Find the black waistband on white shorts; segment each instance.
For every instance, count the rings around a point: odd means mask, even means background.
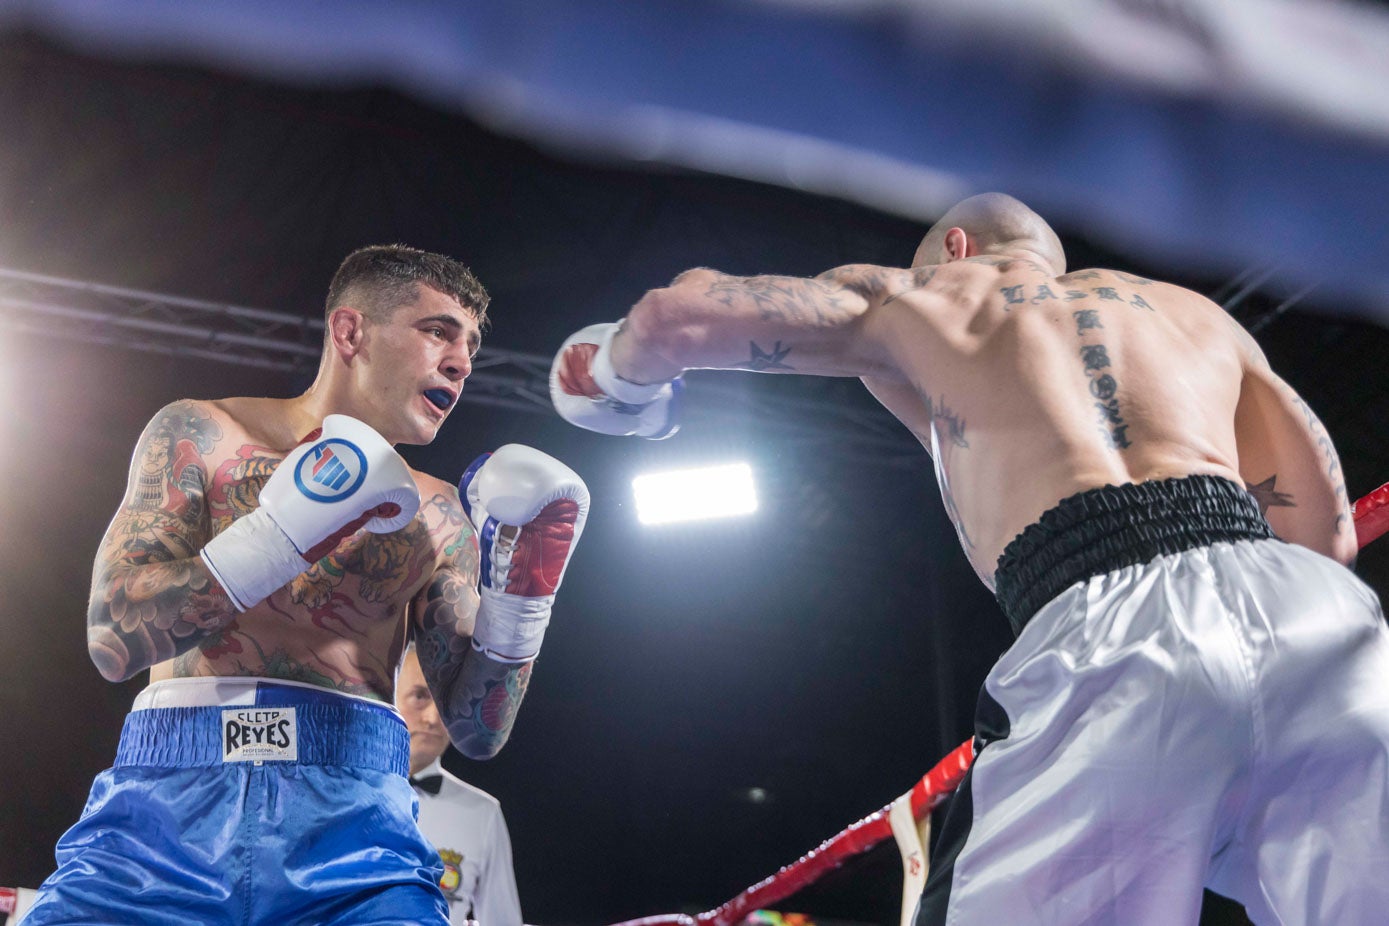
[[[1075,583],[1131,565],[1145,563],[1157,557],[1223,541],[1270,538],[1274,536],[1255,499],[1241,485],[1219,476],[1197,475],[1142,483],[1104,486],[1066,497],[1010,542],[999,558],[995,579],[995,595],[1017,635],[1038,609]]]

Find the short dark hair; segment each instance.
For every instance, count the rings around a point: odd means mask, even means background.
[[[377,320],[384,320],[399,306],[416,299],[418,285],[423,284],[457,300],[464,308],[473,312],[481,327],[487,323],[486,311],[490,298],[483,286],[466,266],[452,258],[399,244],[368,246],[355,250],[344,259],[331,281],[326,301],[325,315],[342,305],[351,305]]]

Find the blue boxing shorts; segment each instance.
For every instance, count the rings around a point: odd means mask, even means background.
[[[417,830],[417,799],[408,783],[409,737],[400,715],[386,704],[297,683],[246,678],[189,678],[156,682],[140,694],[125,722],[114,766],[97,776],[81,818],[57,843],[57,871],[45,881],[25,920],[26,926],[85,923],[200,924],[448,924],[447,904],[437,885],[442,872],[438,855]]]

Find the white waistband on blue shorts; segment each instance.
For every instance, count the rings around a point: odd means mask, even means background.
[[[208,677],[172,679],[154,683],[139,694],[124,725],[114,765],[171,768],[209,767],[244,762],[357,767],[406,775],[409,762],[409,736],[400,714],[389,704],[303,683],[261,678]]]
[[[304,697],[354,698],[366,704],[395,711],[393,707],[379,700],[341,692],[302,682],[259,677],[206,676],[167,679],[150,684],[137,695],[131,711],[159,708],[182,707],[226,707],[259,705],[264,698],[274,692],[277,698],[293,698],[298,688]]]

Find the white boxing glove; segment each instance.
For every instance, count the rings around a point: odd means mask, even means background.
[[[320,430],[310,436],[283,459],[259,492],[259,507],[240,518],[204,546],[199,555],[240,612],[254,606],[331,552],[343,538],[364,526],[373,533],[390,533],[411,522],[421,505],[418,490],[406,464],[385,439],[366,424],[347,415],[327,415]]]
[[[497,660],[510,663],[527,663],[537,656],[556,594],[573,550],[582,533],[591,500],[585,482],[568,466],[536,449],[510,443],[475,460],[464,473],[459,486],[460,497],[476,529],[481,557],[480,599],[472,643],[476,649]]]
[[[654,384],[635,384],[618,376],[611,364],[611,342],[621,323],[601,323],[586,327],[568,338],[561,347],[553,362],[550,377],[550,393],[555,410],[567,421],[585,429],[616,436],[636,436],[662,440],[678,431],[677,410],[684,382],[681,378]]]

